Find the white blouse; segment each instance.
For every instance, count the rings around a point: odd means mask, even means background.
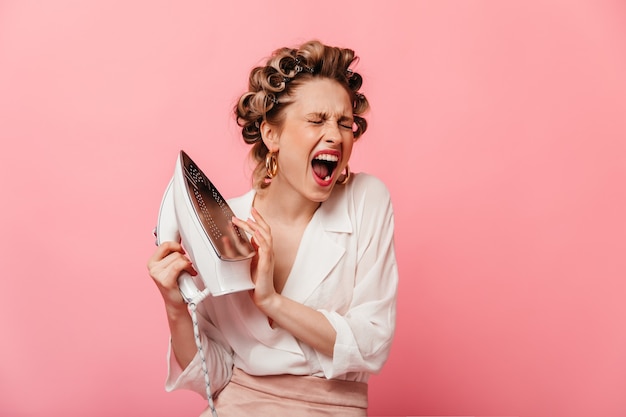
[[[354,174],[348,184],[336,186],[330,198],[319,206],[305,230],[282,295],[317,310],[324,314],[336,331],[336,340],[332,357],[321,354],[298,340],[285,330],[271,327],[266,316],[255,306],[247,291],[215,297],[210,296],[198,306],[198,311],[201,340],[209,368],[211,385],[216,394],[230,381],[233,365],[252,375],[294,374],[366,382],[370,374],[378,372],[388,357],[395,328],[396,302],[398,274],[393,241],[394,229],[393,209],[387,188],[379,179],[367,174]],[[206,396],[199,353],[185,369],[181,369],[172,353],[170,344],[168,355],[168,374],[165,390],[189,389]],[[227,202],[238,218],[249,219],[255,192],[251,191]]]

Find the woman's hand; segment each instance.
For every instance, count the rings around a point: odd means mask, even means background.
[[[252,208],[252,218],[245,221],[233,217],[233,223],[252,235],[252,243],[258,253],[252,258],[251,273],[255,288],[252,292],[252,298],[257,307],[270,319],[270,324],[284,329],[295,337],[323,354],[333,357],[336,332],[326,317],[320,312],[283,296],[276,292],[273,279],[274,263],[274,256],[272,238],[270,227],[260,215],[256,209]]]
[[[164,301],[171,337],[171,347],[179,366],[184,370],[191,362],[197,351],[192,321],[187,309],[187,305],[180,292],[178,284],[178,278],[181,272],[186,271],[192,275],[197,274],[180,243],[169,241],[161,244],[149,259],[147,265],[150,275],[159,289]]]
[[[274,265],[274,254],[273,249],[272,236],[270,227],[254,207],[251,209],[252,219],[244,221],[235,217],[232,220],[235,225],[243,229],[252,236],[251,242],[257,253],[252,260],[251,267],[251,278],[255,285],[255,289],[252,292],[252,297],[255,304],[260,309],[267,314],[267,308],[277,294],[275,288],[273,279]]]
[[[150,275],[157,286],[165,302],[166,308],[186,309],[186,304],[180,292],[178,284],[178,277],[182,271],[186,271],[194,276],[197,274],[190,261],[185,255],[185,252],[180,243],[170,241],[161,243],[149,259],[147,265]]]

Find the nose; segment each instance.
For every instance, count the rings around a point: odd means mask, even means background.
[[[333,123],[327,123],[326,128],[324,134],[324,141],[327,143],[334,144],[339,142],[341,138],[341,136],[339,128],[340,127]]]

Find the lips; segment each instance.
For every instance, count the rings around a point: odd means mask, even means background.
[[[311,162],[313,173],[315,178],[320,184],[325,185],[329,184],[338,165],[340,153],[337,151],[328,150],[319,152],[315,155]]]

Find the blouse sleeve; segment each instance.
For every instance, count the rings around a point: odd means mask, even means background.
[[[197,314],[198,318],[200,338],[208,369],[212,393],[214,395],[223,389],[230,380],[232,375],[233,361],[232,351],[218,329],[209,322],[204,303],[211,302],[206,300],[198,306]],[[206,399],[206,391],[201,357],[198,351],[188,366],[184,370],[180,367],[172,351],[171,340],[170,340],[167,357],[168,365],[168,371],[165,388],[169,392],[180,389],[193,390]]]
[[[363,372],[378,373],[388,357],[395,328],[396,300],[398,273],[394,247],[394,221],[393,210],[389,193],[385,185],[375,177],[367,176],[361,184],[356,184],[353,196],[356,213],[355,227],[358,241],[355,284],[352,301],[347,312],[343,315],[333,311],[320,310],[328,319],[336,331],[336,340],[332,358],[318,354],[325,376],[330,379],[351,372]]]

